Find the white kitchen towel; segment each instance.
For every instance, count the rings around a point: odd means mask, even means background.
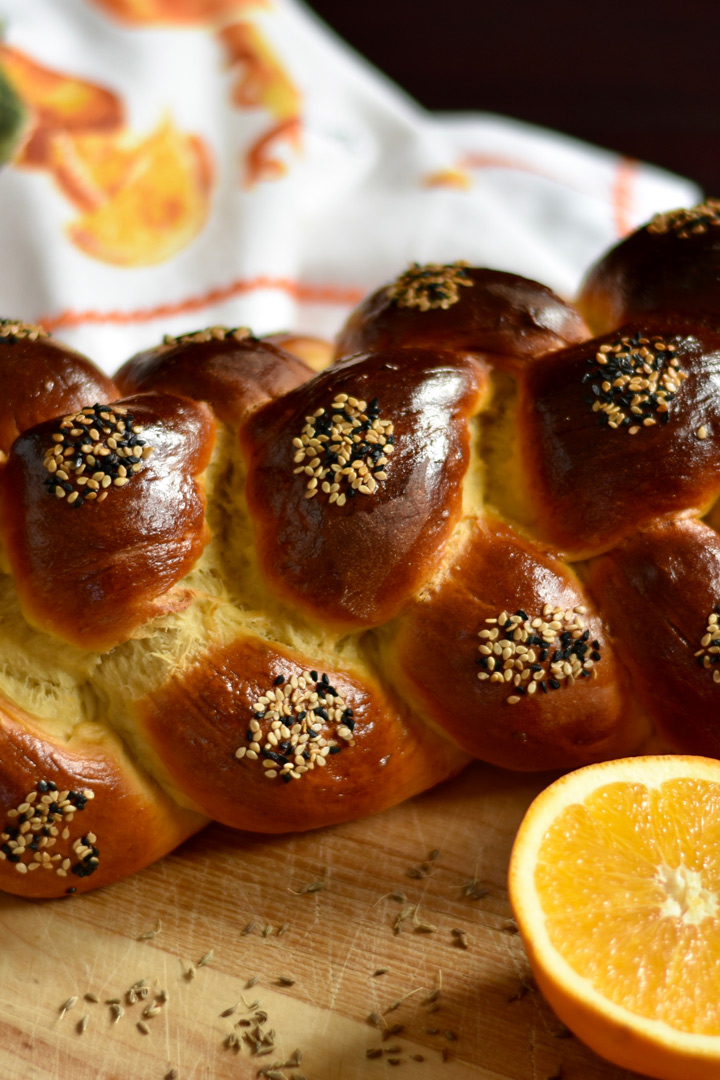
[[[0,316],[40,323],[111,372],[127,357],[169,335],[216,324],[248,326],[257,334],[288,330],[330,337],[362,296],[406,269],[409,263],[465,261],[534,277],[571,299],[588,265],[608,246],[654,213],[697,201],[700,194],[691,182],[556,133],[490,114],[440,115],[426,112],[343,43],[308,9],[294,0],[0,0],[3,38],[0,48],[0,251]]]

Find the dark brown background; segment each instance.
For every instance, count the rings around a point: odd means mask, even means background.
[[[709,195],[720,195],[720,0],[628,0],[605,4],[576,0],[437,0],[431,5],[425,0],[309,0],[310,6],[348,42],[430,110],[477,110],[503,114],[555,129],[672,170],[698,182]]]

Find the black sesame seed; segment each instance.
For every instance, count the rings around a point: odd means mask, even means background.
[[[277,676],[274,680],[273,685],[276,686],[280,686],[284,684],[285,680],[285,676],[281,674]]]
[[[342,748],[339,746],[331,746],[329,752],[332,755],[336,754],[340,752]]]

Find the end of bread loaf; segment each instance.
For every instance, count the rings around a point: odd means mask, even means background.
[[[155,861],[205,824],[205,817],[180,808],[131,760],[119,739],[102,724],[86,720],[78,724],[67,738],[56,738],[7,700],[0,697],[0,888],[27,897],[47,898],[80,893],[118,881]]]
[[[577,306],[594,333],[603,334],[631,321],[642,321],[647,315],[656,313],[708,323],[716,327],[720,325],[720,199],[709,198],[695,207],[679,209],[659,214],[603,255],[587,273],[578,295]]]
[[[587,587],[605,613],[607,623],[631,679],[632,691],[671,751],[720,757],[720,727],[717,721],[720,680],[720,538],[715,530],[694,519],[677,518],[654,522],[590,564]]]

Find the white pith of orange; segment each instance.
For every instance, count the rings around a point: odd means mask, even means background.
[[[566,775],[544,790],[530,807],[515,838],[509,872],[510,899],[536,982],[563,1022],[592,1049],[617,1064],[663,1080],[720,1080],[720,761],[684,756],[649,756],[593,764]]]

